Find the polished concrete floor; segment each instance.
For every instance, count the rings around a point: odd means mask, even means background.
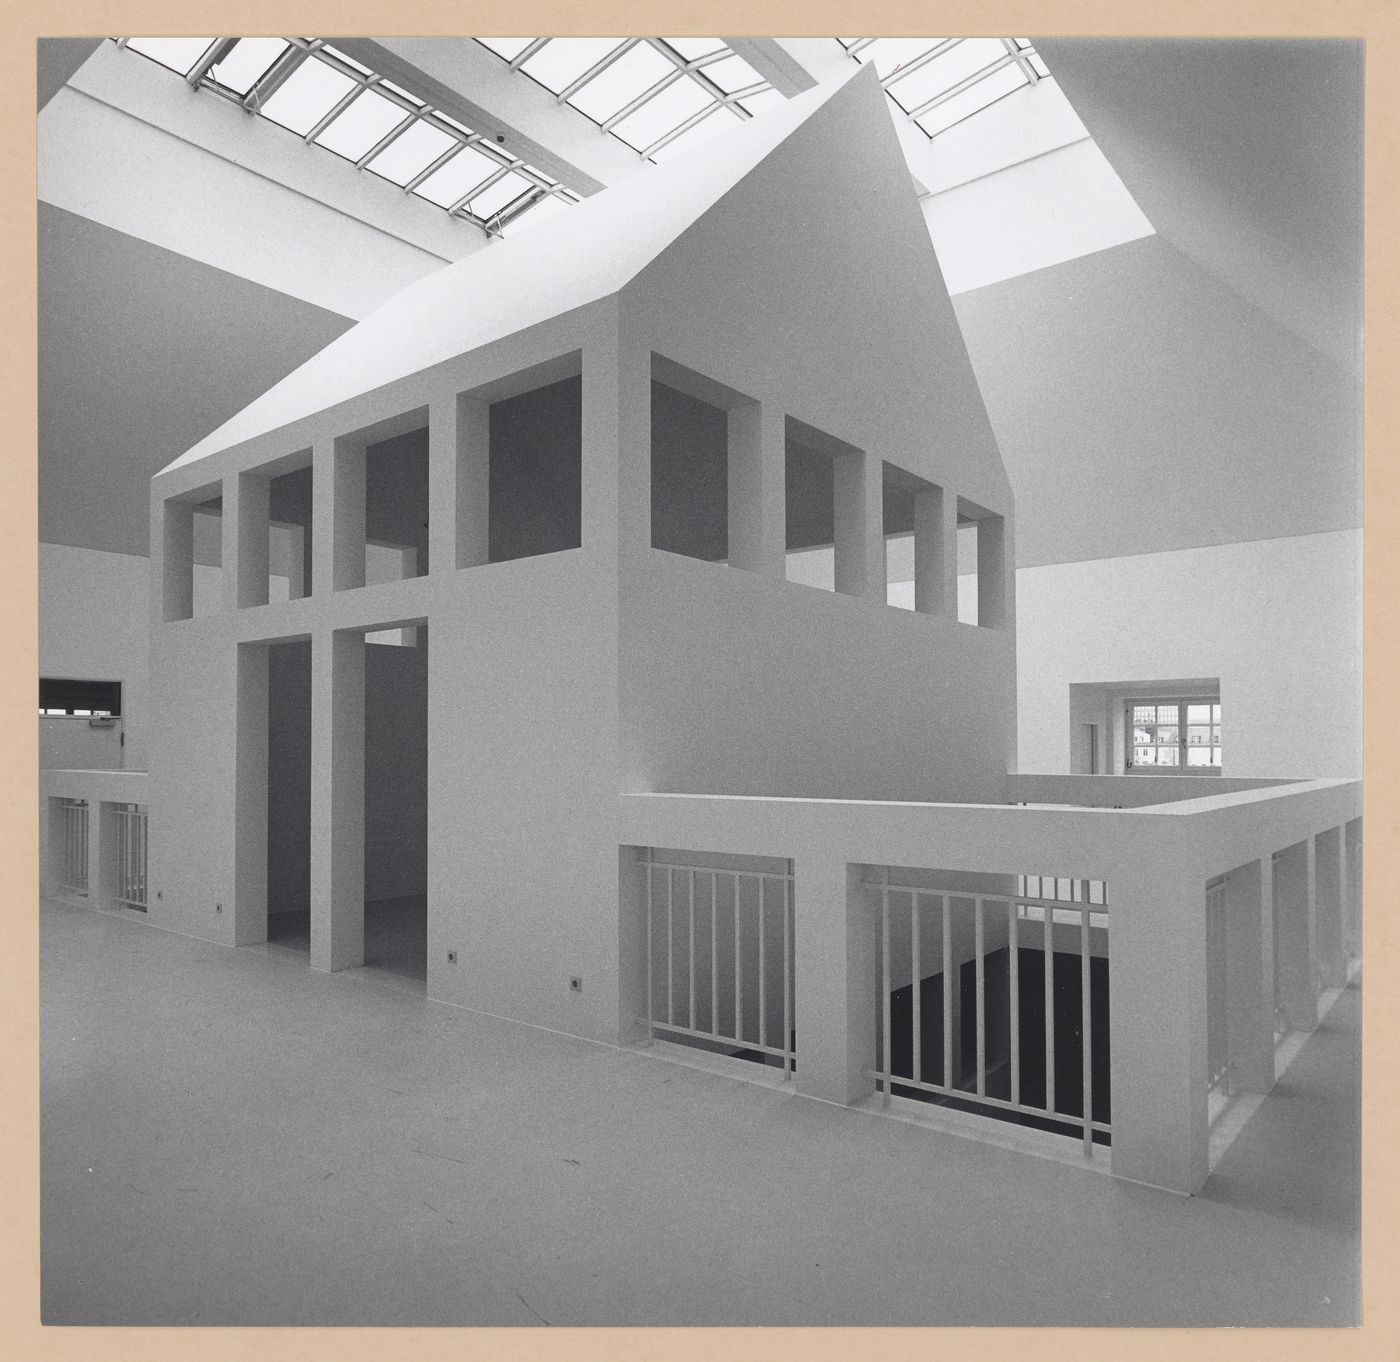
[[[827,1106],[634,1051],[614,1050],[428,1002],[420,984],[374,968],[330,976],[311,972],[300,953],[275,946],[231,950],[164,933],[129,919],[48,902],[42,905],[42,1310],[45,1323],[446,1325],[901,1324],[1338,1325],[1358,1320],[1358,991],[1350,987],[1227,1152],[1201,1196],[1185,1199],[1116,1182],[1100,1173],[973,1142],[867,1112]]]
[[[425,983],[427,976],[427,924],[426,895],[416,895],[367,902],[365,906],[364,955],[366,966]],[[310,955],[310,911],[294,911],[270,915],[268,925],[268,943]]]

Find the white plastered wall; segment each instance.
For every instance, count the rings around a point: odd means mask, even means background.
[[[1021,569],[1018,578],[1020,770],[1067,773],[1071,768],[1070,685],[1170,678],[1219,677],[1223,712],[1225,774],[1252,777],[1354,777],[1360,774],[1360,606],[1361,536],[1359,529]]]

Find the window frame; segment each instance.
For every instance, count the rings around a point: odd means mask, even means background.
[[[1123,756],[1122,769],[1125,774],[1185,775],[1219,776],[1223,769],[1223,708],[1219,694],[1183,696],[1130,696],[1124,698]],[[1134,753],[1139,744],[1134,741],[1134,708],[1148,705],[1158,707],[1175,705],[1177,709],[1177,742],[1178,763],[1174,766],[1135,765]],[[1187,706],[1211,705],[1221,713],[1218,719],[1213,715],[1210,727],[1219,730],[1222,741],[1207,744],[1207,750],[1219,747],[1221,753],[1220,764],[1187,765],[1187,753],[1192,746],[1188,741]],[[1154,721],[1153,727],[1169,726]]]

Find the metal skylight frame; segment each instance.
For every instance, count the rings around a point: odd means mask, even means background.
[[[563,204],[577,203],[580,196],[484,135],[474,132],[396,84],[339,51],[325,39],[288,37],[285,46],[243,92],[221,85],[214,72],[246,40],[239,38],[209,39],[203,51],[183,70],[160,56],[132,45],[144,39],[114,38],[118,48],[128,48],[183,77],[193,89],[210,91],[266,118],[265,107],[307,61],[318,61],[350,83],[304,132],[287,129],[308,145],[319,145],[362,169],[377,174],[372,163],[411,130],[424,125],[451,139],[442,151],[402,181],[383,174],[379,177],[428,202],[434,201],[418,191],[467,147],[494,164],[450,202],[442,205],[450,217],[471,223],[490,236],[499,236],[548,198]],[[399,107],[403,116],[353,158],[316,140],[366,92]],[[479,199],[489,197],[513,175],[524,184],[520,191],[489,211],[473,212],[472,205]]]
[[[1011,94],[1034,85],[1050,75],[1043,60],[1027,38],[999,38],[1003,52],[965,76],[951,81],[942,89],[917,101],[907,102],[899,97],[899,83],[943,57],[953,55],[962,44],[979,39],[957,38],[926,38],[927,47],[899,64],[881,78],[881,84],[895,108],[931,139]],[[950,122],[930,130],[923,120],[937,121],[937,112],[965,95],[978,93],[979,85],[989,97],[982,103],[974,103]],[[867,62],[873,59],[873,46],[883,40],[877,37],[837,39],[848,56],[858,61]],[[1008,88],[997,88],[1006,84],[1005,80],[989,82],[1003,71],[1013,72],[1020,78]],[[899,39],[904,42],[921,40]]]
[[[720,39],[679,41],[715,43],[713,48],[689,59],[662,37],[615,38],[613,47],[556,91],[525,68],[551,44],[572,41],[566,38],[485,38],[476,39],[513,70],[532,77],[561,104],[567,104],[645,158],[651,158],[723,109],[739,120],[747,120],[755,115],[745,102],[774,90],[770,83],[753,71],[755,79],[729,92],[706,74],[706,69],[731,60],[744,61]],[[601,120],[579,107],[575,99],[590,83],[633,50],[644,45],[659,54],[672,68]],[[666,131],[639,145],[618,131],[620,125],[683,80],[688,80],[706,97],[703,105],[688,113]]]

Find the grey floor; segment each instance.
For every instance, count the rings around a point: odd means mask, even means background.
[[[41,906],[42,1306],[44,1323],[465,1325],[860,1324],[1347,1324],[1358,1320],[1358,990],[1349,988],[1226,1155],[1202,1195],[1188,1200],[1119,1183],[1101,1174],[818,1103],[629,1051],[612,1050],[428,1002],[419,984],[377,969],[317,975],[299,953],[274,946],[231,950],[164,933],[128,919],[47,902]]]
[[[427,983],[427,916],[425,895],[415,895],[367,902],[365,906],[364,960],[368,967]],[[310,946],[310,911],[294,911],[275,914],[269,917],[268,938],[269,944],[309,954]]]

